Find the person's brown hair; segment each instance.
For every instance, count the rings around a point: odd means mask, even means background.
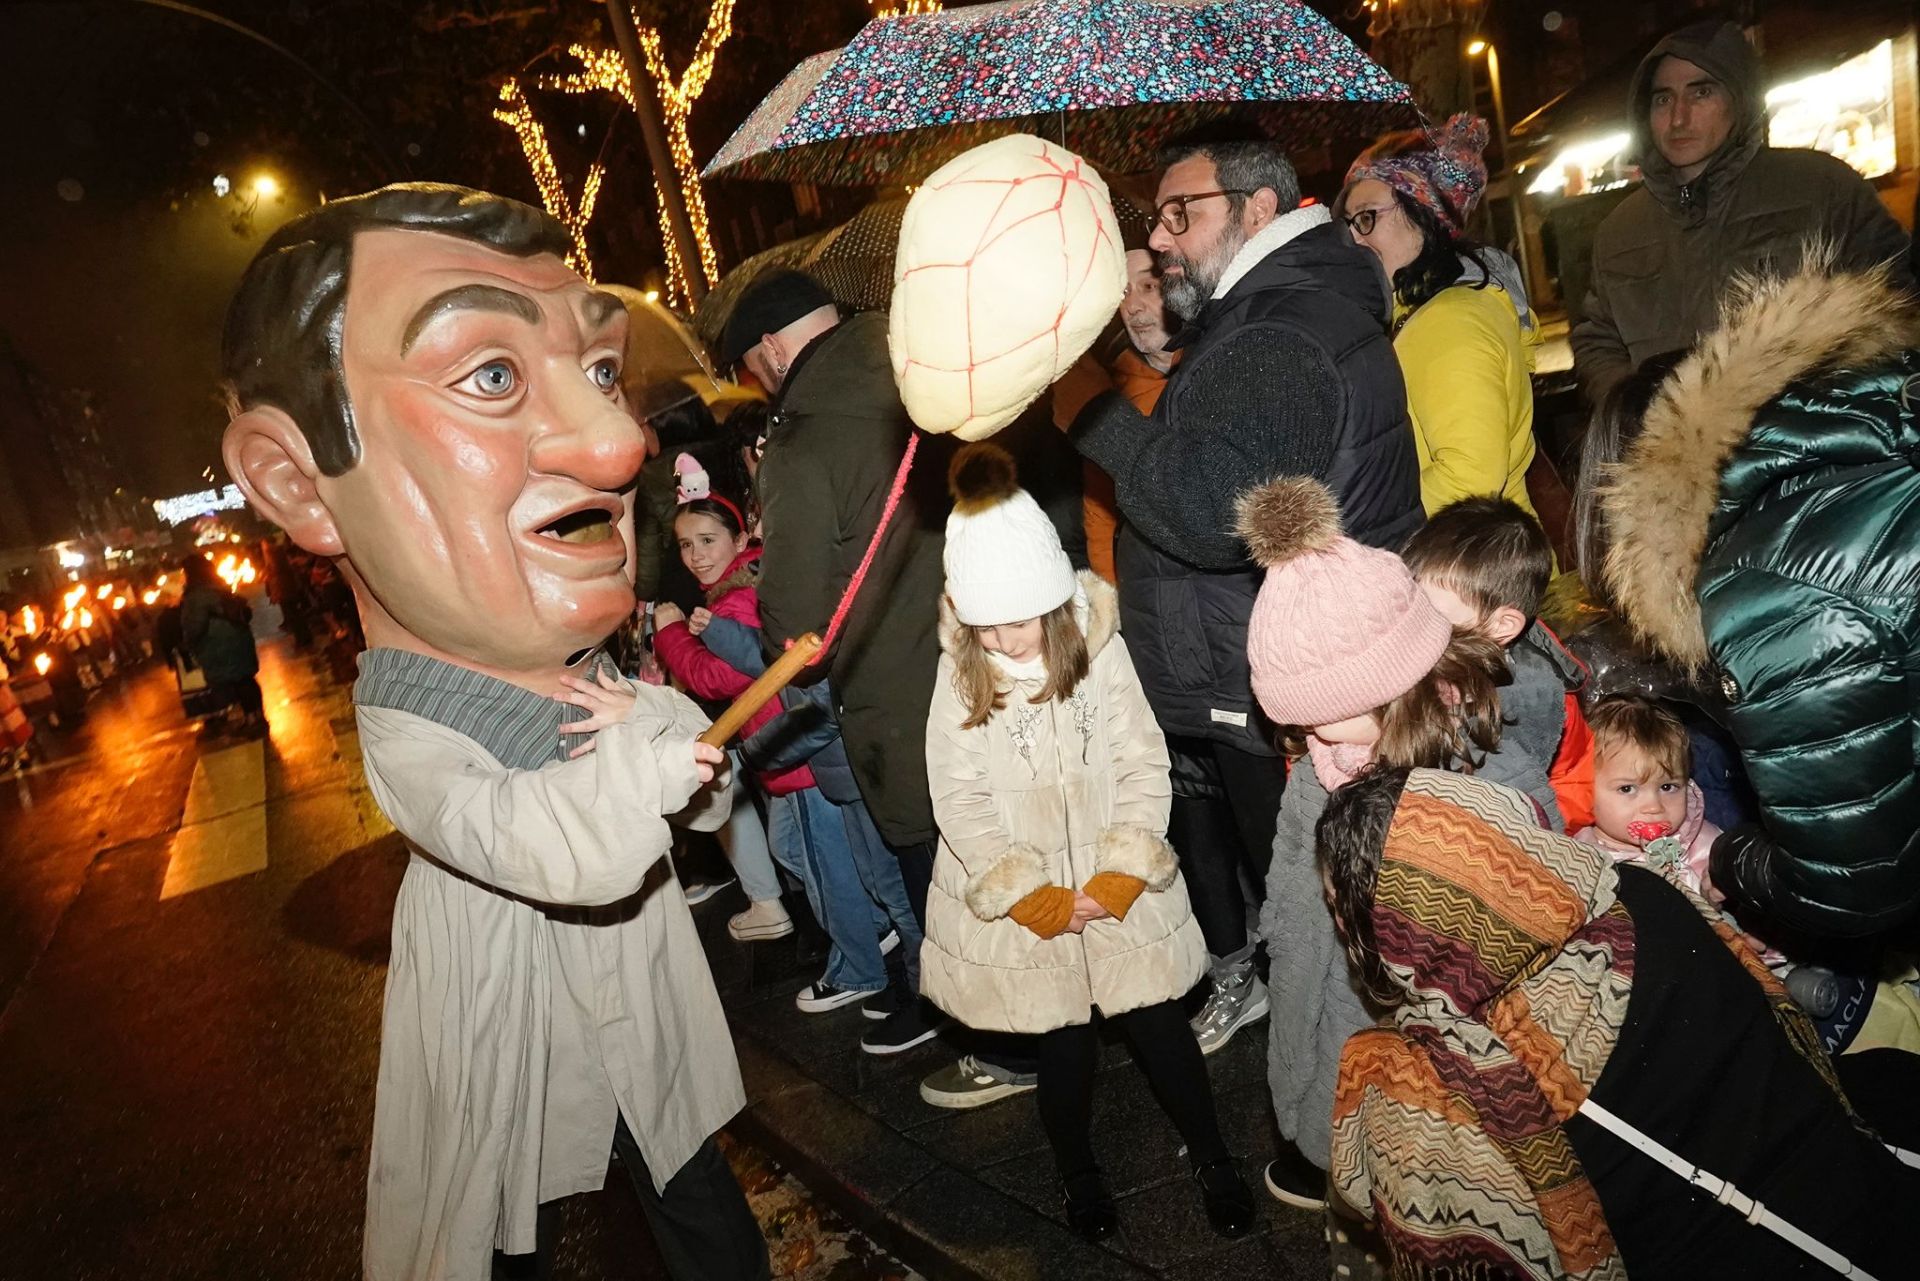
[[[223,333],[221,366],[230,408],[235,414],[265,403],[285,410],[303,434],[322,473],[341,476],[359,460],[360,445],[342,365],[342,343],[353,240],[363,231],[395,229],[438,234],[476,242],[518,257],[571,254],[572,238],[563,225],[540,209],[502,197],[442,183],[398,184],[327,203],[283,225],[267,240],[246,270],[230,304]]]
[[[1410,537],[1400,555],[1416,578],[1449,589],[1485,617],[1497,608],[1512,607],[1532,621],[1538,615],[1552,574],[1553,553],[1543,527],[1519,505],[1504,497],[1486,496],[1461,499],[1441,509]]]
[[[1638,694],[1616,694],[1598,699],[1585,715],[1594,739],[1595,758],[1609,756],[1623,747],[1637,750],[1671,776],[1685,779],[1690,775],[1690,740],[1683,722],[1668,706]]]
[[[1068,699],[1088,673],[1090,660],[1085,638],[1075,615],[1074,603],[1069,600],[1042,617],[1041,653],[1048,676],[1042,687],[1029,701],[1035,704]],[[972,627],[960,625],[953,647],[955,689],[968,712],[961,728],[972,729],[980,726],[1005,705],[1006,681]]]
[[[1503,648],[1472,630],[1455,627],[1447,647],[1432,669],[1409,689],[1372,712],[1382,731],[1373,751],[1376,765],[1386,768],[1438,768],[1470,773],[1484,763],[1485,755],[1498,749],[1502,726],[1498,687],[1512,680]],[[1280,730],[1281,751],[1294,758],[1305,755],[1308,727],[1288,726]]]

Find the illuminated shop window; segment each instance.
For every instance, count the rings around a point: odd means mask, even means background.
[[[1845,161],[1864,177],[1873,178],[1892,172],[1896,166],[1892,40],[1884,40],[1873,48],[1821,74],[1773,87],[1765,96],[1770,115],[1769,142],[1775,148],[1809,148],[1824,151]]]

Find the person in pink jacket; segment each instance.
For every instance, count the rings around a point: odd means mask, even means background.
[[[838,808],[821,793],[809,764],[761,771],[756,778],[768,801],[768,837],[775,860],[801,880],[811,907],[832,943],[822,976],[796,993],[796,1005],[813,1014],[869,999],[889,988],[886,954],[900,942],[900,933],[863,872]],[[708,603],[688,618],[669,602],[655,606],[655,653],[664,667],[696,700],[723,706],[751,685],[754,675],[730,664],[706,645],[701,636],[714,620],[728,620],[756,630],[760,627],[758,588],[761,548],[751,540],[740,508],[724,496],[708,495],[680,503],[673,528],[683,562],[701,585]],[[741,735],[743,741],[773,722],[783,711],[776,699],[749,720]]]

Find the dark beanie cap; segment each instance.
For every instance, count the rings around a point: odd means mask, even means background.
[[[824,306],[832,305],[834,300],[823,285],[806,273],[789,269],[774,269],[754,280],[742,294],[727,319],[721,341],[720,362],[723,367],[731,368],[767,334],[776,333],[795,321]]]

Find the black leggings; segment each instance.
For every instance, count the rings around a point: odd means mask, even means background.
[[[1210,1082],[1202,1055],[1183,1010],[1172,1000],[1113,1016],[1112,1021],[1120,1027],[1160,1106],[1173,1121],[1187,1147],[1190,1164],[1196,1169],[1229,1156],[1219,1130]],[[1061,1027],[1040,1036],[1037,1099],[1041,1118],[1063,1180],[1070,1185],[1097,1168],[1091,1141],[1092,1087],[1100,1044],[1094,1024]]]
[[[1173,795],[1168,839],[1178,855],[1195,918],[1200,925],[1209,954],[1217,958],[1233,955],[1246,945],[1247,904],[1240,877],[1243,869],[1257,896],[1263,893],[1285,781],[1284,762],[1210,741],[1183,737],[1168,740],[1172,750],[1213,766],[1218,778],[1218,796]]]

